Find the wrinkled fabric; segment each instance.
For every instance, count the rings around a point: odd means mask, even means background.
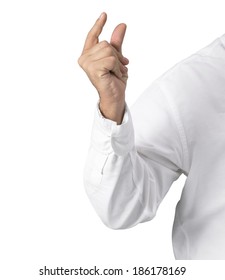
[[[140,223],[150,221],[156,214],[158,207],[173,183],[183,173],[187,178],[179,201],[176,208],[172,237],[175,259],[225,259],[225,34],[202,49],[177,64],[152,83],[130,109],[126,104],[126,111],[121,126],[103,117],[97,106],[94,121],[90,146],[84,172],[84,183],[87,194],[95,210],[105,225],[113,229],[123,229],[132,227]]]

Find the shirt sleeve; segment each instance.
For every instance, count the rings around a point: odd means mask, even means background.
[[[166,194],[172,184],[182,173],[182,164],[183,160],[182,145],[180,138],[178,129],[169,105],[165,97],[160,88],[157,84],[154,84],[146,90],[132,107],[130,111],[127,105],[122,125],[118,125],[114,122],[103,117],[97,106],[94,120],[90,146],[84,172],[84,184],[86,192],[95,210],[105,225],[114,229],[122,229],[132,227],[139,223],[149,221],[155,216],[158,206]]]

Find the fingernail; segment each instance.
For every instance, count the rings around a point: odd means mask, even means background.
[[[125,57],[123,57],[126,64],[130,63],[129,62],[129,59],[128,59]]]
[[[98,19],[101,19],[103,17],[104,13],[102,12]]]

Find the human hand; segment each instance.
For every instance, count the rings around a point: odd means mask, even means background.
[[[78,60],[79,65],[83,68],[92,83],[99,93],[100,101],[100,109],[103,115],[107,118],[117,122],[118,125],[122,122],[125,106],[125,92],[128,76],[128,70],[126,66],[129,62],[122,54],[122,45],[126,30],[126,25],[123,23],[117,25],[112,34],[110,42],[104,41],[99,42],[99,37],[106,22],[107,18],[106,13],[102,13],[95,23],[91,30],[89,32],[86,39],[82,53]]]

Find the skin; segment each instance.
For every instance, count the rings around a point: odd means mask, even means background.
[[[126,31],[126,25],[122,23],[116,26],[111,36],[110,42],[104,41],[99,41],[99,37],[107,20],[107,14],[103,12],[87,35],[82,53],[78,60],[78,63],[85,72],[89,79],[96,89],[99,95],[99,107],[101,112],[105,118],[115,121],[118,125],[122,122],[125,109],[125,92],[128,76],[128,70],[126,66],[130,61],[122,55],[122,47],[123,41]]]

